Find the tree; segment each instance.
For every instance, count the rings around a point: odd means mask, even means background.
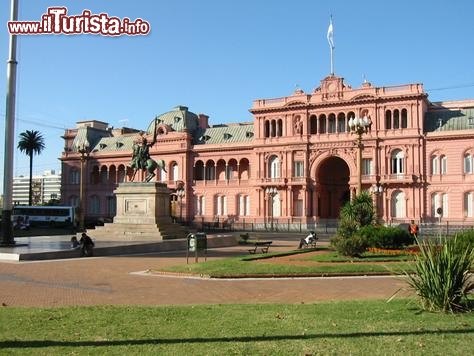
[[[375,216],[372,198],[367,192],[363,192],[347,203],[341,208],[340,215],[340,223],[337,236],[331,239],[331,242],[338,252],[344,255],[353,257],[359,255],[367,249],[367,239],[355,233],[362,227],[370,225],[375,222]]]
[[[26,130],[25,132],[20,133],[19,137],[20,139],[17,148],[22,152],[23,152],[30,157],[29,166],[29,205],[32,205],[32,185],[33,155],[35,154],[39,155],[45,147],[44,139],[40,132],[35,130],[35,131]]]

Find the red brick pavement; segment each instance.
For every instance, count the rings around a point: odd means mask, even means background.
[[[102,305],[168,305],[191,304],[240,303],[306,303],[330,300],[387,299],[405,285],[403,281],[394,277],[322,278],[298,279],[216,280],[139,274],[133,273],[161,267],[186,263],[185,252],[135,256],[105,257],[29,262],[0,262],[0,303],[7,306],[39,306]],[[210,259],[222,255],[244,253],[242,246],[209,251]]]

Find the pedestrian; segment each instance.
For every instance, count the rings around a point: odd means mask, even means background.
[[[419,228],[417,224],[416,224],[414,220],[411,220],[411,222],[409,226],[408,227],[408,231],[413,240],[413,241],[417,238],[419,230]]]
[[[91,238],[84,232],[84,234],[83,232],[79,241],[81,250],[81,257],[85,256],[89,257],[93,255],[93,248],[95,245]]]
[[[308,246],[316,243],[317,239],[316,235],[314,231],[310,231],[310,232],[306,237],[301,239],[299,244],[298,249],[304,248],[303,247],[303,246],[307,247]]]
[[[78,241],[76,236],[72,236],[70,242],[71,240],[71,249],[78,249],[80,248],[80,244],[79,241]]]

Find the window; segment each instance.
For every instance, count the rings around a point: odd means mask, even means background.
[[[387,110],[385,116],[385,129],[391,129],[392,125],[391,127],[392,118],[392,114],[390,110]]]
[[[100,212],[100,200],[98,196],[97,195],[93,195],[90,199],[90,213],[93,214],[99,214]]]
[[[179,180],[179,167],[177,163],[173,163],[171,171],[172,176],[171,179],[177,181],[175,180]]]
[[[442,216],[447,217],[448,215],[448,195],[445,193],[434,193],[433,195],[432,193],[431,206],[431,215],[434,217],[438,218]],[[438,214],[438,210],[440,207],[442,210],[442,214]]]
[[[473,172],[473,158],[471,154],[466,154],[464,157],[464,173],[467,174],[472,174]]]
[[[334,114],[330,114],[329,117],[328,122],[329,124],[328,129],[328,133],[335,133],[336,131],[336,119]]]
[[[474,193],[472,192],[468,192],[464,194],[464,213],[465,217],[472,217],[474,216],[473,211],[473,205]]]
[[[437,156],[432,156],[431,161],[431,171],[432,175],[437,175],[439,172],[439,157]]]
[[[443,175],[447,174],[447,157],[445,156],[441,156],[441,175]]]
[[[404,192],[400,191],[396,191],[392,196],[391,205],[392,210],[391,212],[392,217],[397,218],[404,218],[406,217],[405,202],[405,196]]]
[[[233,167],[229,165],[227,165],[226,168],[226,180],[231,180],[233,177]]]
[[[295,201],[294,210],[294,216],[303,216],[303,200],[301,199],[299,199]]]
[[[295,161],[294,164],[294,177],[303,177],[304,175],[304,165],[302,161]]]
[[[203,196],[196,196],[195,204],[196,214],[197,215],[205,215],[205,197]]]
[[[205,170],[205,179],[208,180],[214,180],[215,178],[215,168],[213,162],[212,165],[206,165]]]
[[[362,174],[365,175],[372,175],[372,159],[368,158],[364,158],[362,161]]]
[[[403,151],[399,150],[395,150],[392,152],[391,159],[392,164],[391,169],[391,173],[394,174],[403,174],[404,172],[404,156]]]
[[[239,216],[249,216],[250,214],[250,197],[246,195],[239,195],[239,206],[238,208]]]
[[[80,172],[77,170],[75,169],[70,172],[70,184],[79,184],[80,182]]]
[[[345,116],[344,114],[340,114],[338,115],[337,124],[338,125],[337,130],[339,132],[345,132],[346,130],[346,123]]]
[[[220,216],[227,215],[227,197],[225,196],[216,196],[215,207],[215,209],[216,215]]]
[[[160,172],[161,182],[167,182],[168,178],[167,172],[162,168],[160,168]]]
[[[279,160],[277,156],[272,156],[269,161],[269,177],[272,178],[280,178],[280,164]]]
[[[313,114],[310,118],[310,134],[317,134],[317,117],[314,115]]]

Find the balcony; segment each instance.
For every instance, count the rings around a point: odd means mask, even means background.
[[[382,179],[384,183],[405,183],[407,184],[416,182],[418,180],[417,176],[411,174],[407,174],[398,173],[394,174],[388,174],[382,175]]]

